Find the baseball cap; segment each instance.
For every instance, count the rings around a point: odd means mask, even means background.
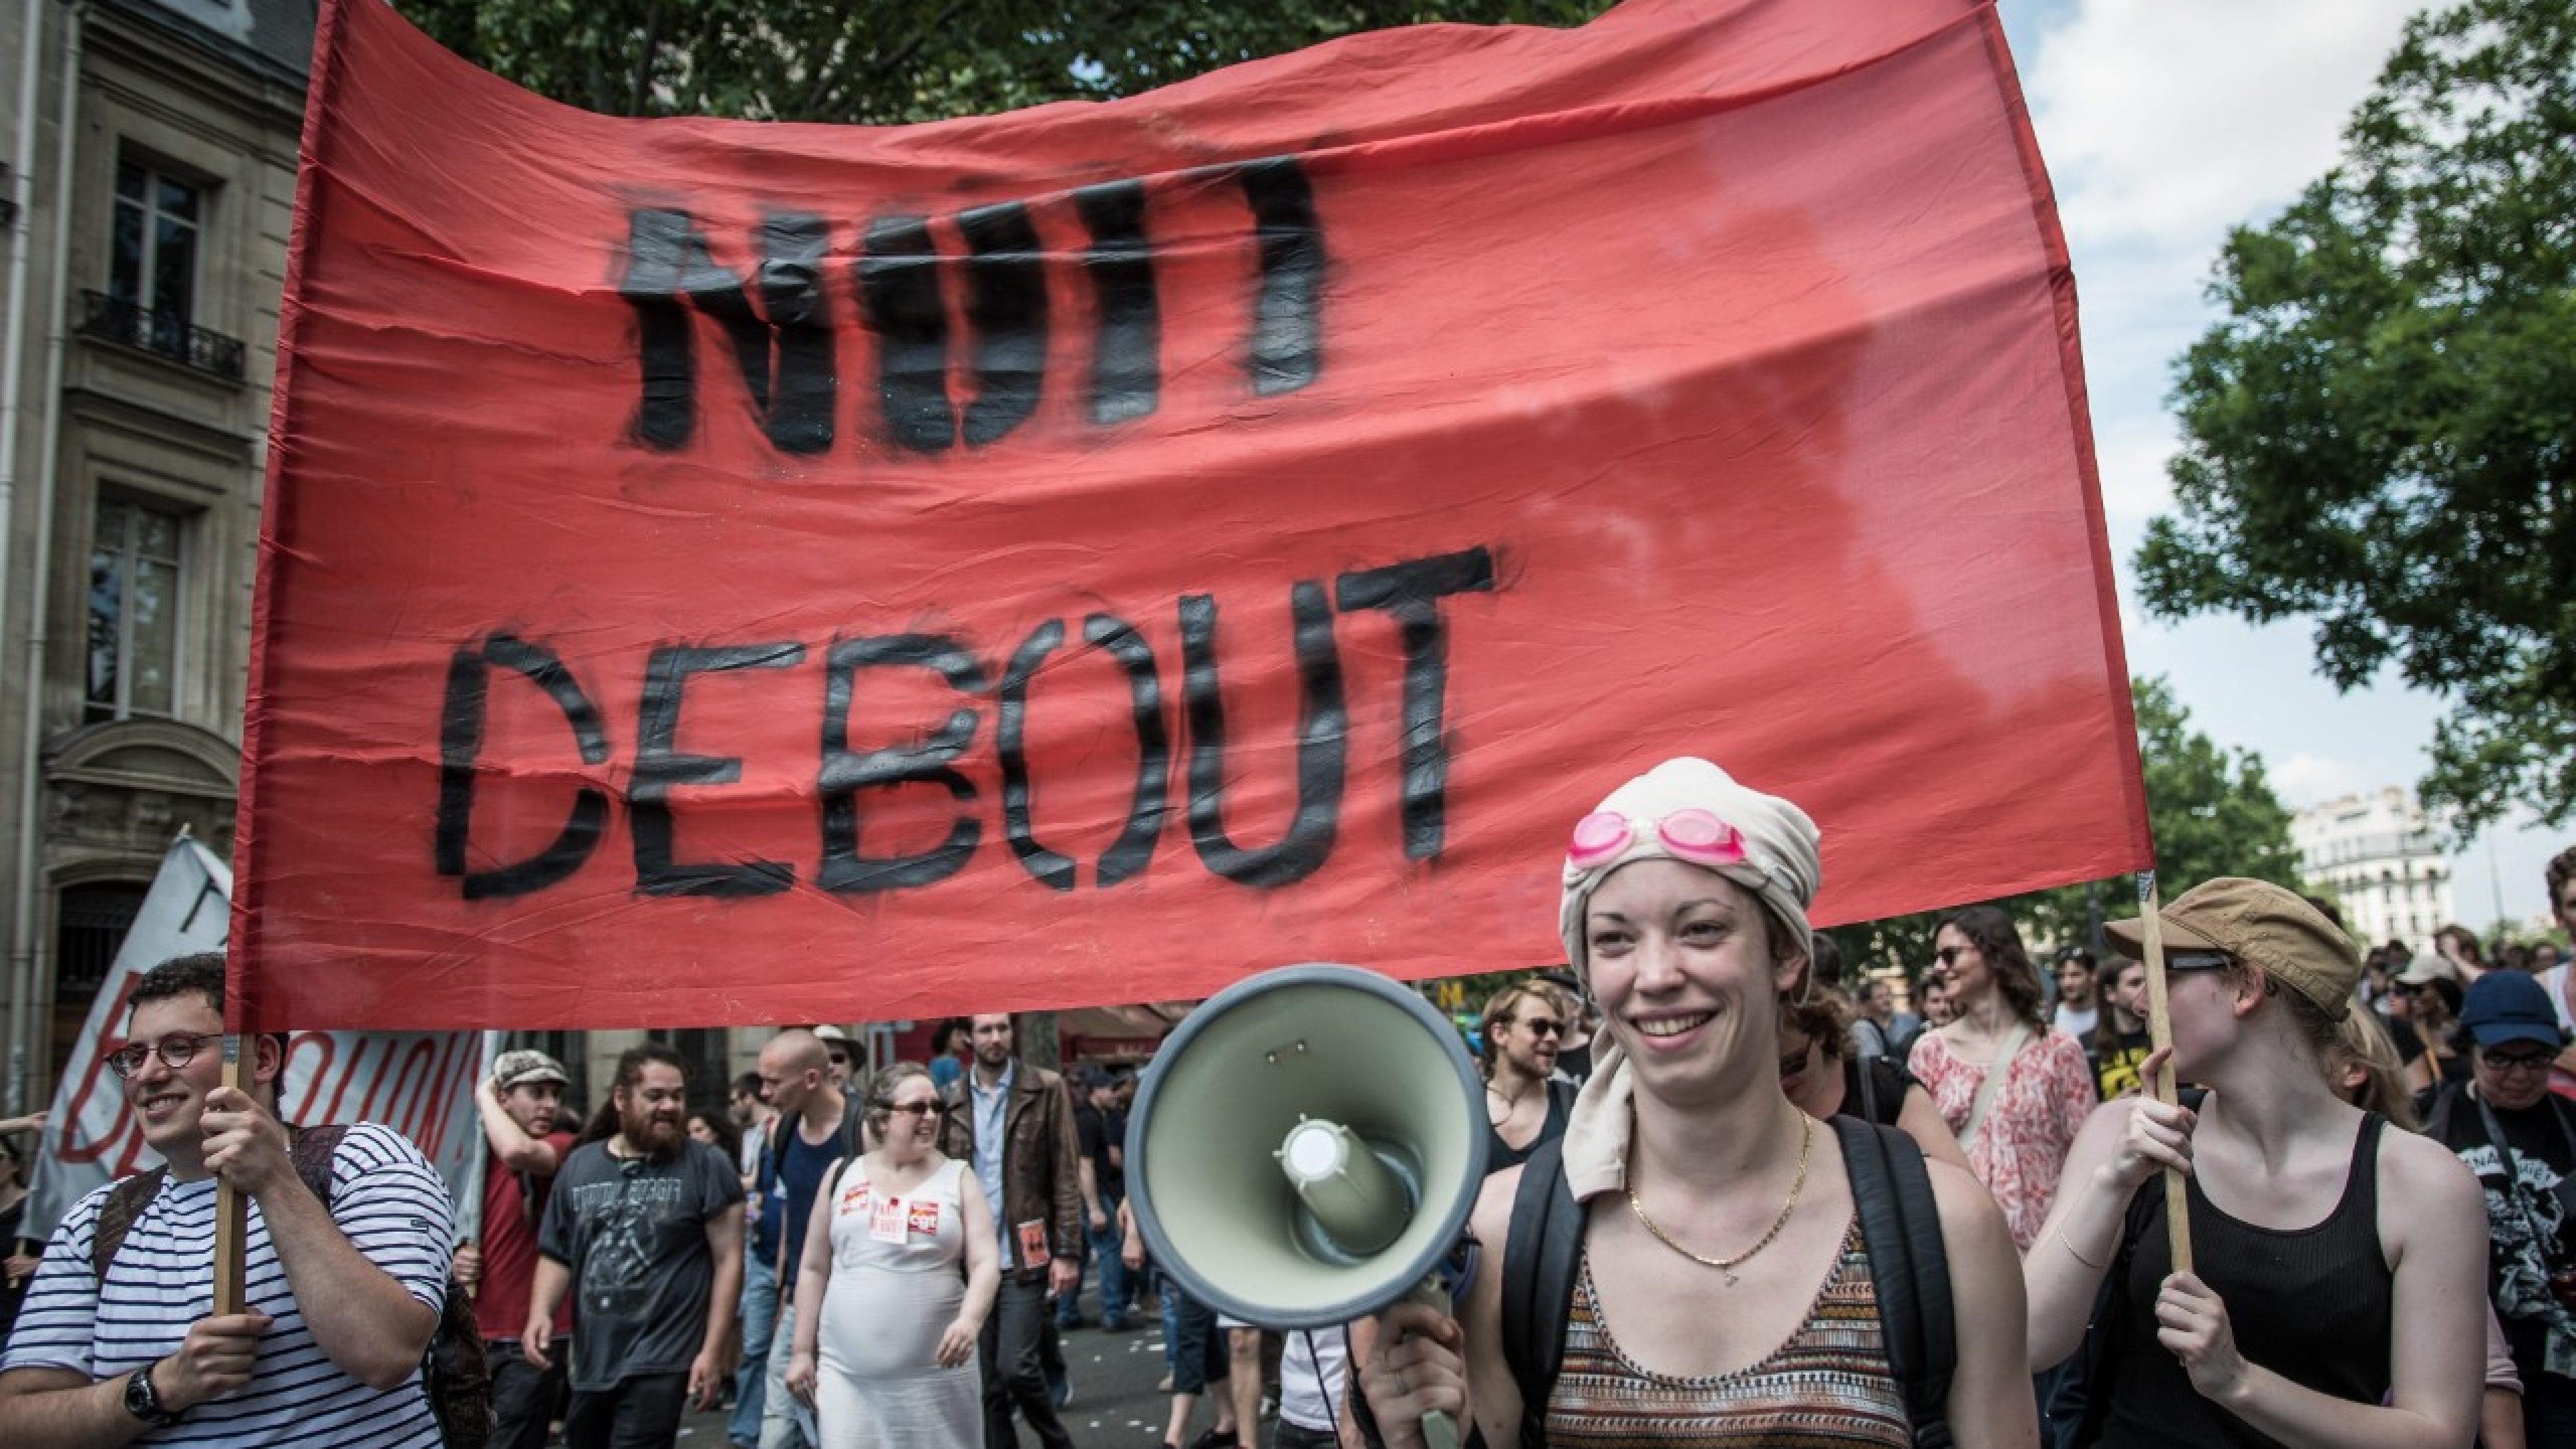
[[[2163,907],[2159,915],[2166,950],[2214,951],[2260,967],[2274,980],[2298,992],[2334,1020],[2343,1020],[2361,975],[2361,960],[2350,938],[2300,895],[2270,883],[2241,877],[2217,877],[2196,886]],[[2144,959],[2142,919],[2133,918],[2106,924],[2105,935],[2123,956]]]
[[[2422,985],[2438,979],[2458,979],[2458,970],[2455,963],[2437,954],[2427,953],[2413,957],[2406,970],[2394,978],[2398,983],[2408,985]]]
[[[2534,1041],[2556,1048],[2568,1043],[2546,991],[2536,980],[2518,971],[2499,970],[2486,973],[2468,987],[2461,1014],[2461,1024],[2481,1047],[2492,1047],[2515,1041]]]
[[[519,1049],[503,1053],[496,1061],[493,1072],[493,1081],[504,1093],[522,1084],[541,1082],[568,1084],[569,1079],[564,1069],[557,1060],[543,1052],[531,1049]]]

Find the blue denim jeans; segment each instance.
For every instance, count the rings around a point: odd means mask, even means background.
[[[735,1378],[736,1400],[727,1428],[728,1440],[734,1446],[758,1446],[765,1391],[766,1365],[779,1304],[774,1266],[752,1251],[747,1243],[740,1312],[743,1357]]]
[[[1122,1244],[1117,1215],[1120,1199],[1105,1192],[1102,1197],[1107,1224],[1102,1230],[1088,1232],[1090,1255],[1098,1267],[1100,1307],[1104,1323],[1112,1318],[1124,1318],[1129,1312],[1132,1301],[1131,1287],[1122,1255]]]

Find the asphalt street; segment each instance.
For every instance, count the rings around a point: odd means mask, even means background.
[[[1168,1412],[1168,1398],[1155,1387],[1165,1373],[1160,1313],[1131,1312],[1132,1332],[1108,1334],[1098,1327],[1097,1280],[1087,1274],[1082,1303],[1087,1326],[1061,1335],[1072,1397],[1061,1416],[1077,1445],[1090,1449],[1149,1449],[1160,1444]],[[726,1413],[693,1414],[684,1422],[682,1443],[692,1449],[715,1449],[726,1444]],[[1212,1423],[1212,1411],[1203,1399],[1189,1430],[1193,1436]],[[1019,1437],[1025,1449],[1035,1449],[1036,1439],[1022,1424]]]

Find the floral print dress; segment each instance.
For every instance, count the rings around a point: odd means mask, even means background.
[[[2006,1074],[1973,1141],[1963,1141],[1972,1170],[2001,1206],[2018,1249],[2027,1254],[2047,1217],[2074,1137],[2098,1101],[2094,1078],[2080,1043],[2060,1030],[2051,1029],[2026,1039],[2005,1068]],[[1953,1133],[1961,1133],[1990,1068],[1960,1059],[1942,1033],[1932,1031],[1918,1040],[1909,1057],[1909,1070],[1924,1085]]]

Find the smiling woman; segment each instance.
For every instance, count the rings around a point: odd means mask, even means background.
[[[2017,1246],[2027,1252],[2049,1210],[2067,1152],[2096,1100],[2094,1078],[2081,1044],[2042,1017],[2039,976],[2009,915],[1994,906],[1973,906],[1950,915],[1936,932],[1936,975],[1946,982],[1957,1015],[1918,1041],[1910,1054],[1909,1069],[1923,1083],[1967,1154],[1969,1166],[2002,1207]]]
[[[1478,1274],[1457,1321],[1417,1305],[1392,1310],[1361,1372],[1362,1394],[1391,1446],[1419,1445],[1426,1410],[1471,1414],[1486,1443],[1630,1441],[1730,1447],[1812,1437],[1857,1445],[1907,1445],[1944,1426],[1958,1443],[2029,1447],[2037,1435],[2022,1359],[2019,1278],[2001,1216],[1966,1172],[1922,1158],[1906,1136],[1874,1125],[1825,1126],[1783,1095],[1780,1050],[1784,1014],[1802,993],[1812,935],[1806,912],[1819,883],[1818,830],[1797,805],[1743,786],[1710,762],[1683,758],[1628,782],[1574,828],[1562,868],[1560,926],[1572,968],[1584,976],[1602,1017],[1596,1064],[1563,1138],[1489,1179],[1472,1216],[1475,1237],[1517,1264],[1539,1221],[1579,1223],[1564,1269]],[[1907,1169],[1928,1179],[1918,1211],[1936,1221],[1954,1318],[1947,1326],[1957,1357],[1940,1397],[1910,1398],[1881,1325],[1881,1292],[1892,1315],[1930,1267],[1877,1252],[1858,1208],[1864,1196],[1883,1207]]]
[[[962,1449],[982,1441],[982,1377],[976,1362],[976,1343],[997,1295],[1001,1269],[992,1211],[967,1162],[942,1154],[936,1145],[945,1108],[925,1067],[897,1062],[878,1078],[866,1111],[879,1148],[825,1172],[832,1190],[818,1192],[803,1243],[787,1389],[814,1406],[822,1449],[880,1445]]]

